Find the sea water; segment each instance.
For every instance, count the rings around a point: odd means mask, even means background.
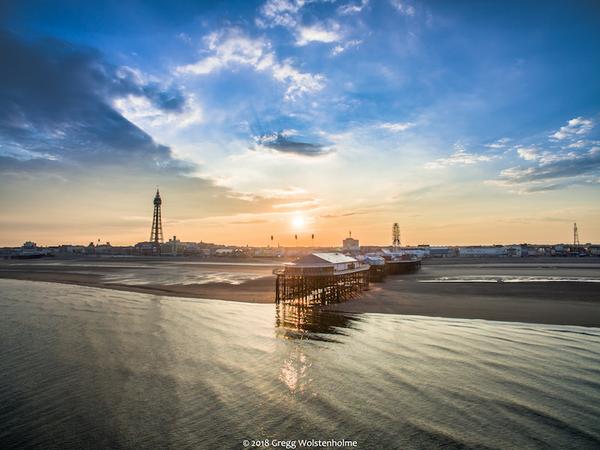
[[[0,448],[242,448],[251,441],[287,442],[299,446],[299,440],[355,440],[358,448],[600,448],[600,329],[377,314],[346,315],[270,305],[176,298],[48,283],[0,280],[0,374]]]

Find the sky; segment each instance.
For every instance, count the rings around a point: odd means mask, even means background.
[[[400,224],[402,244],[460,245],[570,242],[575,221],[582,242],[600,242],[600,6],[597,2],[340,0],[185,1],[8,1],[0,6],[0,246],[19,245],[28,239],[44,245],[100,241],[120,245],[149,240],[154,194],[158,185],[161,192],[164,235],[182,240],[244,245],[339,245],[349,232],[363,244],[390,245],[394,221]]]

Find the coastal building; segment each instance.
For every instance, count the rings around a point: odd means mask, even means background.
[[[78,245],[62,244],[63,245],[59,245],[56,249],[56,253],[60,254],[73,255],[80,255],[85,254],[85,251],[86,247],[82,245]]]
[[[172,256],[176,256],[181,250],[182,245],[175,235],[174,235],[171,240],[170,238],[167,243],[163,244],[161,249],[161,253],[168,254]]]
[[[351,233],[350,231],[349,236],[349,237],[343,240],[343,244],[342,247],[343,251],[348,252],[359,252],[360,250],[359,240],[357,239],[352,238]]]
[[[429,250],[429,255],[427,256],[434,258],[445,258],[449,257],[454,256],[454,252],[448,247],[430,247]]]
[[[589,244],[587,248],[590,256],[600,256],[600,245],[595,245]]]
[[[157,254],[157,249],[154,242],[149,242],[145,241],[147,242],[140,242],[134,245],[134,253],[141,256],[153,256]]]
[[[458,255],[461,257],[496,257],[507,256],[507,249],[502,246],[471,246],[467,247],[458,247]]]
[[[34,242],[30,241],[26,241],[22,246],[22,249],[25,250],[34,250],[37,248],[37,244]]]

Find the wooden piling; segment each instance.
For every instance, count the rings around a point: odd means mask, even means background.
[[[298,267],[290,266],[275,270],[276,280],[276,303],[299,304],[306,306],[317,305],[323,305],[342,302],[358,296],[364,290],[368,288],[369,280],[369,265],[341,271],[335,271],[333,266]]]

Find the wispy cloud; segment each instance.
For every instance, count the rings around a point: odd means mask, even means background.
[[[360,13],[369,3],[369,0],[363,0],[359,3],[349,3],[342,5],[338,8],[338,12],[342,15],[348,15]]]
[[[411,4],[410,3],[403,0],[390,0],[390,4],[402,15],[411,17],[415,15],[416,11],[415,7]]]
[[[280,26],[290,28],[292,28],[296,26],[298,22],[298,13],[305,4],[306,0],[267,0],[260,10],[261,16],[256,19],[256,24],[260,27],[271,27]]]
[[[332,152],[332,148],[316,143],[304,142],[292,139],[284,134],[276,132],[255,137],[257,149],[269,149],[278,152],[313,157],[325,155]]]
[[[480,154],[471,153],[467,151],[460,145],[455,145],[455,152],[446,158],[440,158],[425,164],[425,168],[430,169],[438,169],[453,166],[463,166],[474,165],[481,162],[487,162],[494,159],[496,157]]]
[[[250,67],[256,71],[269,73],[274,79],[287,85],[285,96],[286,100],[294,100],[303,95],[320,91],[324,87],[325,79],[322,75],[302,72],[295,67],[290,59],[279,61],[269,42],[260,38],[253,39],[236,29],[229,29],[209,34],[204,40],[207,50],[212,54],[194,63],[177,67],[176,72],[180,74],[205,75],[221,69],[234,68],[241,65]]]
[[[321,201],[318,199],[308,199],[306,200],[297,201],[289,202],[272,204],[274,209],[294,209],[292,210],[311,209],[317,207]]]
[[[484,146],[492,149],[499,149],[506,148],[509,143],[512,140],[508,138],[501,138],[494,142],[487,144]]]
[[[563,126],[557,131],[550,135],[551,139],[556,140],[564,140],[570,138],[576,137],[587,134],[594,126],[594,122],[590,119],[586,119],[582,117],[577,117],[568,121],[567,125]]]
[[[162,110],[153,105],[146,97],[135,95],[130,95],[115,99],[113,103],[114,107],[127,119],[144,130],[167,125],[179,128],[184,128],[194,124],[202,123],[203,119],[203,113],[202,109],[193,95],[189,96],[185,106],[182,111],[174,112],[170,112]]]
[[[554,190],[576,184],[581,184],[598,176],[600,172],[600,147],[593,147],[583,152],[561,151],[541,151],[531,148],[521,148],[517,150],[522,159],[535,164],[529,167],[516,166],[502,170],[497,180],[492,180],[490,184],[506,187],[517,192],[539,192],[549,190]]]
[[[411,122],[387,122],[379,125],[377,127],[388,131],[397,133],[405,131],[417,125]]]
[[[331,54],[332,56],[336,56],[344,52],[349,49],[354,48],[355,48],[361,45],[363,41],[361,40],[349,40],[349,41],[337,45],[331,50]]]
[[[330,43],[342,41],[342,35],[339,24],[332,22],[327,25],[322,23],[317,23],[307,26],[298,26],[296,29],[296,44],[299,46],[304,46],[313,42]]]

